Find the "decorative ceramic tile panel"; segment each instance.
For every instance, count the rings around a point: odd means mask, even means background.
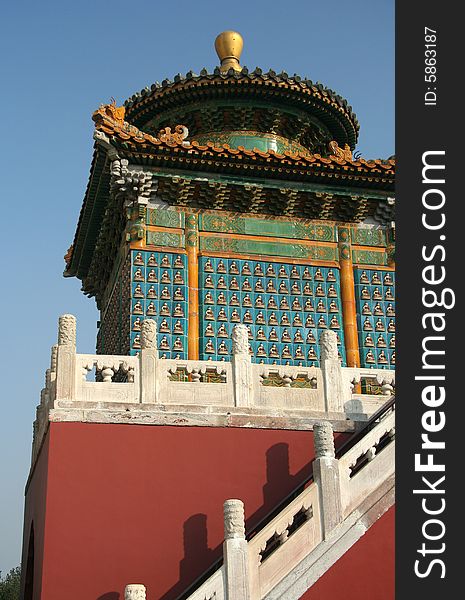
[[[354,245],[387,247],[387,237],[386,230],[372,227],[367,228],[363,227],[351,227],[351,240]]]
[[[388,257],[387,253],[383,251],[361,250],[352,250],[352,259],[354,264],[361,265],[365,264],[368,265],[373,265],[388,266]]]
[[[218,213],[208,213],[199,215],[199,229],[203,231],[265,236],[296,239],[300,240],[305,239],[311,240],[332,242],[336,241],[335,225],[317,224],[313,222],[301,220],[280,220],[275,217],[266,219],[266,218],[245,217],[242,215],[237,215]]]
[[[357,306],[357,324],[359,335],[359,340],[361,364],[363,367],[386,368],[395,368],[395,273],[391,271],[375,270],[356,268],[354,272],[356,302]]]
[[[234,238],[226,235],[221,237],[211,236],[212,237],[200,236],[200,249],[207,252],[224,252],[275,256],[301,259],[320,260],[337,261],[338,258],[336,246],[326,246],[310,245],[294,243],[290,244],[274,239],[267,241],[250,239],[246,237],[242,238]]]
[[[172,233],[167,232],[163,231],[152,231],[148,230],[150,231],[146,231],[146,243],[149,245],[169,247],[178,248],[183,248],[185,245],[185,238],[184,234]]]
[[[187,358],[187,271],[186,256],[181,254],[131,250],[131,297],[130,320],[130,355],[136,355],[140,349],[140,338],[141,324],[144,318],[153,318],[157,323],[157,340],[160,357],[169,358]]]
[[[231,353],[231,333],[235,324],[242,323],[249,328],[250,352],[254,362],[272,364],[286,364],[307,366],[319,364],[320,351],[318,340],[323,329],[330,328],[337,332],[339,339],[339,353],[345,366],[345,356],[340,291],[339,269],[290,264],[278,262],[201,257],[199,266],[200,308],[200,359],[229,360]]]
[[[148,208],[146,214],[146,224],[151,225],[172,228],[184,228],[185,222],[185,217],[184,213],[176,210],[168,209],[158,209]]]

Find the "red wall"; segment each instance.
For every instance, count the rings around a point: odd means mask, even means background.
[[[252,526],[272,509],[308,475],[313,454],[313,432],[261,430],[253,429],[51,423],[49,431],[46,530],[44,550],[41,600],[122,600],[126,583],[144,583],[148,589],[148,597],[159,600],[173,600],[220,555],[223,535],[222,504],[226,498],[239,498],[244,500],[248,524]],[[43,511],[45,475],[43,468],[35,471],[26,499],[26,514]],[[45,455],[40,459],[46,465]]]
[[[395,596],[395,568],[394,543],[395,511],[393,506],[360,538],[358,542],[343,555],[328,572],[323,575],[301,598],[301,600],[327,600],[342,597],[346,600],[393,600]]]
[[[33,598],[40,598],[41,580],[43,565],[43,553],[45,542],[45,513],[47,486],[48,465],[49,455],[49,436],[47,435],[44,440],[38,459],[35,465],[33,474],[27,486],[24,519],[22,564],[21,598],[24,598],[24,592],[28,558],[28,550],[32,526],[34,530],[34,554],[33,569],[34,573],[33,584]]]

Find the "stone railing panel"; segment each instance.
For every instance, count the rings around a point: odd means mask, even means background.
[[[158,362],[158,368],[160,387],[160,403],[165,404],[188,405],[199,405],[234,406],[231,363],[220,361],[205,361],[183,360],[163,359]],[[176,373],[181,374],[181,380],[176,380]],[[182,372],[186,375],[187,381],[183,381]],[[209,382],[209,377],[213,378],[214,382]]]
[[[266,594],[270,591],[290,572],[313,550],[322,542],[321,529],[316,517],[314,517],[305,523],[293,534],[288,543],[282,545],[268,558],[264,562],[259,568],[260,588],[260,598],[264,598]]]
[[[377,487],[390,475],[394,472],[395,426],[395,413],[391,412],[388,416],[384,418],[353,447],[339,459],[339,473],[341,488],[341,498],[344,515],[348,514],[368,493]]]
[[[325,406],[321,369],[314,367],[304,367],[277,365],[261,365],[253,364],[252,368],[254,387],[254,395],[255,405],[267,408],[290,409],[299,409],[316,412],[325,411]],[[271,378],[275,379],[278,385],[265,385]]]
[[[384,418],[372,429],[355,445],[339,459],[339,464],[343,474],[346,473],[348,477],[350,477],[352,468],[360,457],[367,453],[369,449],[377,445],[383,436],[391,431],[395,432],[395,413],[393,410],[388,416]]]
[[[215,573],[196,590],[189,596],[189,600],[226,600],[225,585],[224,567],[220,567]]]
[[[136,357],[108,355],[98,355],[76,354],[76,379],[75,400],[83,402],[102,402],[135,403],[139,402],[139,361]],[[87,381],[87,375],[95,369],[102,381]],[[125,378],[125,383],[112,381],[117,374]]]
[[[390,476],[394,474],[395,450],[395,440],[367,462],[365,466],[358,471],[349,481],[341,482],[341,496],[344,518],[349,514],[366,498],[368,494],[379,486]]]
[[[387,398],[393,395],[395,391],[395,370],[360,368],[342,368],[342,375],[345,387],[350,390],[349,396],[344,403],[344,411],[355,420],[366,420],[384,404]],[[354,393],[357,384],[361,384],[365,381],[374,381],[381,387],[382,395],[377,395],[366,393]]]
[[[384,395],[392,395],[395,385],[395,371],[386,369],[376,369],[347,367],[342,369],[342,375],[345,387],[353,389],[354,385],[360,383],[364,380],[373,379],[383,388]]]
[[[261,598],[314,547],[322,541],[322,533],[318,489],[315,484],[311,484],[265,527],[250,540],[248,545],[249,555],[249,570],[251,581],[251,598]],[[271,543],[277,548],[270,554],[266,553]],[[300,526],[293,531],[298,518],[303,522]]]

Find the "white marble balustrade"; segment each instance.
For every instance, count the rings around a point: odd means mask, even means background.
[[[354,393],[354,386],[366,378],[377,381],[387,396],[392,393],[395,379],[393,371],[342,367],[337,359],[336,337],[332,331],[325,331],[323,335],[321,368],[278,365],[252,364],[248,349],[247,329],[240,325],[235,327],[233,338],[233,355],[231,361],[215,361],[160,359],[154,341],[156,337],[156,323],[148,318],[143,323],[141,336],[142,348],[138,357],[105,355],[77,354],[75,350],[75,319],[70,315],[64,315],[60,320],[61,329],[71,329],[71,332],[59,331],[59,343],[54,349],[51,368],[47,371],[49,379],[45,389],[58,400],[66,399],[76,402],[111,402],[179,404],[202,404],[207,405],[302,409],[333,413],[344,413],[346,403],[361,395]],[[89,381],[87,375],[94,370],[97,374],[95,381]],[[58,372],[57,384],[52,391],[51,381]],[[274,385],[266,385],[270,378],[274,378]]]
[[[245,326],[237,325],[232,332],[233,350],[231,361],[216,361],[160,359],[156,345],[156,322],[150,319],[143,320],[141,334],[141,349],[138,357],[76,353],[76,319],[71,315],[63,315],[59,321],[58,344],[53,347],[50,367],[47,371],[34,426],[33,460],[49,420],[64,421],[206,425],[211,426],[274,427],[293,429],[311,429],[315,420],[326,419],[337,425],[337,431],[354,430],[354,421],[363,421],[376,411],[394,391],[395,380],[393,371],[342,367],[337,357],[337,340],[333,331],[323,331],[320,341],[322,351],[320,367],[253,364],[248,351],[248,333]],[[375,381],[383,388],[384,396],[358,393],[357,385],[365,380]]]

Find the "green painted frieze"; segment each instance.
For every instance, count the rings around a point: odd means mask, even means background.
[[[184,247],[185,243],[185,238],[184,234],[169,233],[165,232],[155,231],[146,231],[146,243],[150,245],[179,248]]]
[[[146,215],[146,224],[156,226],[174,228],[184,228],[185,220],[185,216],[183,212],[165,209],[154,209],[148,208]]]
[[[282,238],[299,239],[305,239],[317,241],[335,241],[336,238],[334,226],[325,224],[317,224],[308,222],[280,220],[276,219],[265,219],[245,217],[241,217],[237,215],[204,214],[199,217],[200,230],[209,232],[228,233],[248,235],[256,235]]]
[[[337,261],[337,248],[329,246],[312,246],[301,244],[290,244],[280,243],[276,241],[261,241],[246,239],[234,239],[222,237],[200,237],[200,249],[204,251],[215,252],[225,252],[263,255],[304,259]]]
[[[388,254],[385,252],[380,252],[364,250],[352,250],[352,259],[354,264],[365,265],[371,265],[388,266]]]
[[[351,239],[353,244],[365,246],[386,247],[387,243],[386,231],[381,229],[369,228],[351,228]]]

